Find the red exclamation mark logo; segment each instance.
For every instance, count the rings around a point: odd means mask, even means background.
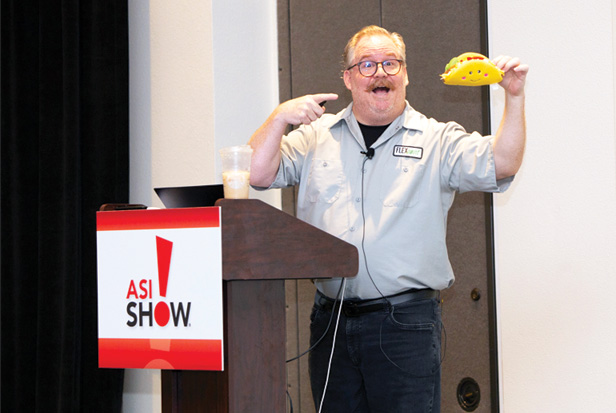
[[[159,293],[161,297],[166,297],[167,290],[173,242],[160,237],[156,236],[157,257],[159,288]],[[165,326],[168,322],[170,318],[170,311],[168,305],[162,301],[156,304],[154,317],[159,326]]]

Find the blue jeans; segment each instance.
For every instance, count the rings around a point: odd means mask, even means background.
[[[438,299],[426,299],[398,304],[394,308],[348,317],[341,313],[330,375],[321,412],[336,413],[358,412],[409,413],[440,412],[441,313]],[[338,308],[327,311],[315,304],[311,316],[311,346],[325,333],[332,313],[334,318],[326,336],[310,353],[309,364],[312,391],[317,412],[320,405],[325,384]]]

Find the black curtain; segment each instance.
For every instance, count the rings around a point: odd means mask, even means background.
[[[97,348],[97,305],[95,212],[104,202],[128,202],[128,6],[126,0],[1,0],[2,109],[1,128],[1,384],[1,406],[3,412],[117,412],[121,410],[123,370],[98,369]]]

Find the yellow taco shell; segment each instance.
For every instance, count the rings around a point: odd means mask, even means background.
[[[492,84],[500,82],[503,78],[504,72],[497,67],[486,57],[478,53],[470,52],[461,54],[457,57],[453,58],[445,68],[445,73],[441,74],[441,78],[446,85],[475,86],[479,86]]]

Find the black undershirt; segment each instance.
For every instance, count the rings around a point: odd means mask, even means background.
[[[361,131],[365,142],[366,148],[370,148],[388,127],[390,125],[375,126],[365,125],[358,122]]]

